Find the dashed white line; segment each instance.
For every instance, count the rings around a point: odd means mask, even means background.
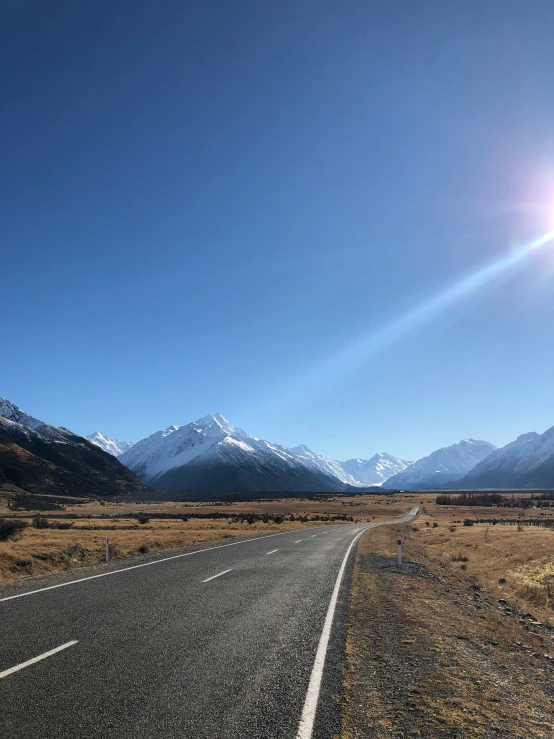
[[[272,550],[266,553],[268,555],[272,554],[278,551],[278,549],[273,549],[275,550]]]
[[[124,573],[140,568],[147,567],[182,558],[204,553],[210,551],[245,544],[263,539],[287,535],[293,533],[297,533],[300,529],[288,531],[265,535],[244,540],[193,551],[161,558],[156,560],[122,568],[65,582],[10,596],[0,598],[0,603],[52,590],[77,584],[82,582]]]
[[[318,535],[312,535],[311,538],[314,538]]]
[[[45,659],[78,643],[78,640],[73,640],[68,642],[20,664],[0,672],[0,679],[19,671],[29,666]]]
[[[296,544],[297,544],[303,541],[304,540],[298,540],[293,543]]]
[[[208,582],[225,574],[231,571],[234,568],[230,568],[228,569],[210,577],[209,577],[202,581],[202,583],[204,583]]]

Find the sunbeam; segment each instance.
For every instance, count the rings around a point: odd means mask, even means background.
[[[400,339],[412,330],[425,324],[458,302],[503,276],[509,276],[510,270],[515,269],[534,252],[554,242],[554,228],[537,239],[499,258],[438,293],[382,327],[364,334],[329,357],[321,361],[304,373],[296,377],[292,385],[287,388],[291,394],[308,394],[321,387],[327,387],[333,380],[358,366],[364,361]]]

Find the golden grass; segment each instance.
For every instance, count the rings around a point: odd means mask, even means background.
[[[478,603],[474,598],[475,575],[470,575],[451,562],[444,550],[452,542],[438,529],[415,530],[409,525],[371,530],[361,538],[354,572],[350,603],[343,719],[341,739],[421,736],[443,739],[454,736],[473,738],[495,736],[525,739],[552,736],[551,665],[533,653],[554,652],[548,635],[523,630],[517,618],[505,617],[483,589]],[[422,565],[420,572],[434,573],[435,577],[410,575],[409,564],[401,575],[389,568],[380,569],[372,552],[394,563],[397,530],[402,533],[405,561]],[[466,527],[460,534],[456,546],[476,535],[474,527]],[[491,539],[490,555],[504,539]],[[512,538],[518,537],[517,530],[511,526]],[[483,558],[482,568],[494,557]]]
[[[418,530],[410,532],[420,546],[424,545],[427,554],[444,567],[458,572],[459,577],[468,578],[485,588],[497,598],[502,598],[514,604],[521,611],[531,610],[540,619],[554,624],[554,530],[528,526],[477,524],[468,527],[458,522],[468,518],[509,518],[515,520],[533,518],[552,518],[554,514],[550,508],[543,511],[527,510],[523,516],[521,509],[490,508],[469,508],[437,506],[426,497],[422,513],[414,523]]]
[[[169,503],[143,504],[87,502],[83,505],[66,506],[61,519],[54,513],[42,513],[53,523],[71,523],[71,528],[65,529],[50,528],[38,529],[29,526],[15,539],[0,543],[0,580],[32,576],[104,561],[105,553],[105,536],[109,536],[112,559],[232,538],[322,525],[322,521],[255,522],[251,524],[229,519],[156,519],[155,514],[257,513],[332,516],[345,514],[361,522],[384,520],[408,511],[410,504],[406,499],[387,496],[358,496],[353,498],[318,501],[295,499],[229,504],[218,506],[206,504]],[[136,518],[111,518],[115,516],[141,513],[151,517],[147,524],[140,524]],[[9,512],[29,521],[34,512]]]

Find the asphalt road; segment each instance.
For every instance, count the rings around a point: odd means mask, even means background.
[[[293,739],[298,736],[328,739],[338,729],[338,708],[333,698],[340,689],[340,662],[352,555],[345,557],[353,541],[368,525],[341,524],[277,535],[173,558],[48,590],[0,600],[0,737],[47,738],[145,737],[190,739]],[[64,648],[30,664],[25,663],[60,647]],[[328,645],[321,635],[331,623]],[[309,715],[306,724],[306,711],[315,715],[312,728]],[[345,569],[342,587],[336,578]]]

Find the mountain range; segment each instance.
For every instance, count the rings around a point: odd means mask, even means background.
[[[394,489],[407,489],[407,490],[443,487],[463,477],[497,448],[489,442],[471,439],[465,439],[456,444],[436,450],[428,456],[417,461],[399,473],[388,478],[382,487]]]
[[[504,488],[545,488],[554,487],[554,426],[541,434],[534,432],[523,434],[514,441],[503,447],[494,451],[471,469],[467,474],[456,482],[455,487],[467,489]]]
[[[64,428],[48,424],[26,413],[9,401],[0,398],[0,487],[17,487],[32,492],[55,492],[66,495],[109,495],[130,492],[144,497],[147,485],[159,490],[208,492],[213,496],[218,493],[323,493],[360,492],[380,486],[385,490],[537,488],[554,487],[554,427],[541,434],[531,431],[498,450],[488,441],[468,439],[438,450],[412,463],[381,452],[367,459],[354,458],[342,461],[327,458],[302,445],[290,448],[255,437],[233,425],[220,414],[209,415],[182,426],[172,425],[134,444],[106,436],[98,431],[85,438]]]

